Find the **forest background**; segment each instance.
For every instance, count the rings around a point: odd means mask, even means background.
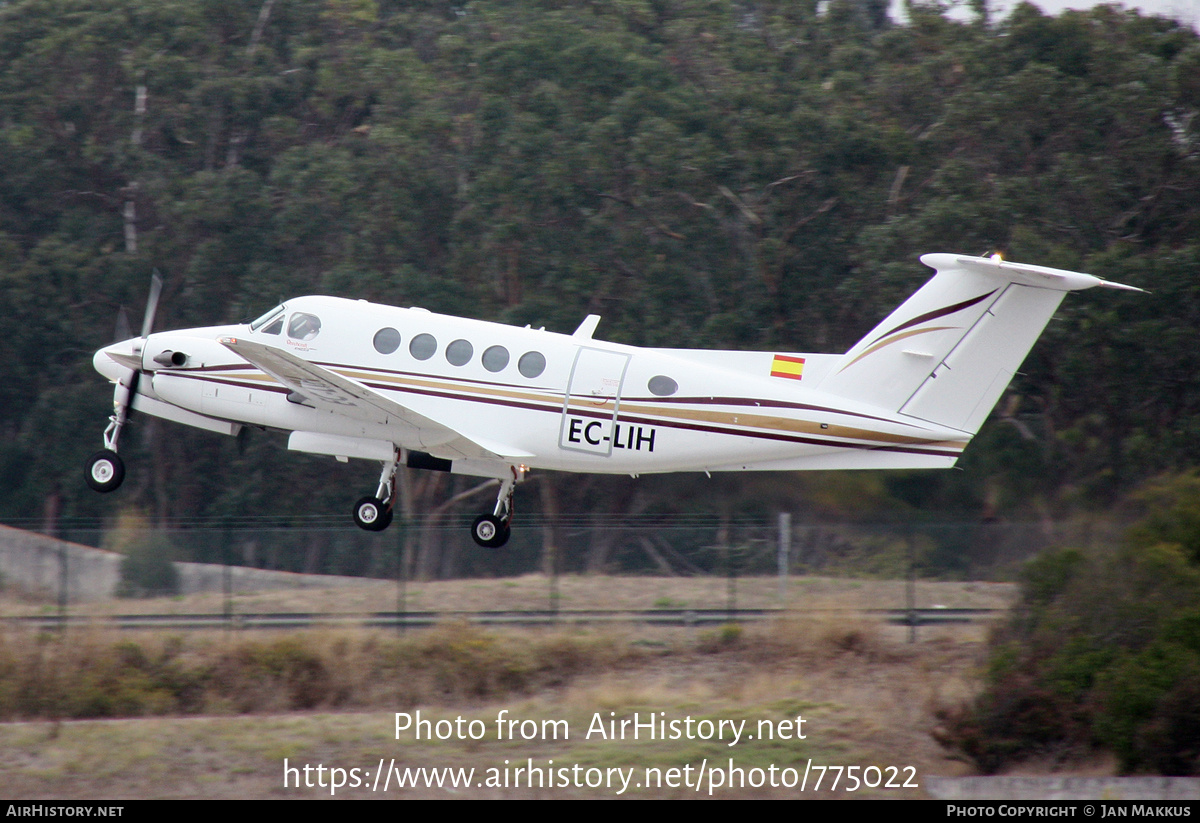
[[[1200,318],[1200,39],[1190,27],[1113,6],[1049,17],[1027,4],[994,21],[980,2],[966,21],[935,4],[909,4],[907,23],[891,21],[879,0],[647,0],[512,2],[41,0],[0,6],[0,522],[57,533],[138,511],[159,527],[204,523],[348,523],[351,500],[374,489],[375,468],[287,453],[283,436],[250,430],[235,440],[139,417],[121,444],[131,476],[115,496],[98,496],[83,484],[81,462],[99,447],[112,393],[90,366],[93,351],[138,327],[152,269],[166,277],[158,329],[244,321],[291,295],[326,293],[570,332],[588,312],[604,316],[597,337],[637,345],[843,352],[929,275],[916,258],[924,252],[1001,253],[1013,260],[1080,270],[1150,290],[1150,296],[1103,292],[1070,296],[956,472],[586,478],[546,473],[517,494],[521,511],[620,520],[645,514],[798,515],[817,519],[1027,521],[1106,510],[1150,478],[1200,465],[1197,322]],[[403,477],[407,515],[428,516],[479,481],[411,470]],[[350,560],[314,535],[304,550],[271,562],[296,570],[347,572]],[[606,568],[613,544],[564,545],[563,568]],[[424,561],[427,574],[453,574],[457,565]]]

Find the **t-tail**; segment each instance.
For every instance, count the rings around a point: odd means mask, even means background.
[[[1088,274],[1003,261],[998,257],[978,258],[941,253],[923,255],[920,260],[938,273],[843,356],[819,383],[819,390],[872,405],[889,412],[973,434],[978,431],[1067,293],[1097,286],[1134,291],[1143,290],[1106,281]]]

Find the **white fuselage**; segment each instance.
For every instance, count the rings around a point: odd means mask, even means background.
[[[454,471],[503,477],[511,462],[534,468],[596,473],[799,469],[951,467],[969,438],[967,434],[810,389],[834,355],[804,355],[803,376],[771,376],[775,353],[647,349],[594,340],[589,329],[569,335],[331,297],[302,297],[281,306],[277,322],[153,333],[145,341],[139,361],[145,373],[136,390],[150,401],[134,408],[192,424],[221,428],[222,422],[383,443],[456,461]],[[285,386],[217,341],[231,336],[286,351],[352,381],[481,444],[500,458],[466,460],[445,445],[447,432],[346,405],[339,414]],[[109,353],[131,359],[138,341],[125,341],[96,353],[95,367],[116,382],[123,368]],[[186,354],[182,365],[168,364],[164,351]],[[175,416],[154,400],[184,412]],[[347,447],[347,456],[367,456]]]

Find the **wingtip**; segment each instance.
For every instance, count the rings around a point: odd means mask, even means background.
[[[1149,294],[1150,292],[1142,288],[1100,279],[1100,287],[1105,288]]]

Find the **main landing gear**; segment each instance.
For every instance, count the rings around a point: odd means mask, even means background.
[[[502,480],[495,507],[491,513],[483,513],[474,520],[471,530],[472,537],[477,544],[486,548],[498,548],[506,545],[511,533],[511,522],[514,514],[513,497],[516,484],[524,479],[525,467],[515,467],[511,467],[512,477]]]
[[[511,533],[511,523],[514,511],[513,496],[516,484],[525,478],[526,467],[512,466],[511,477],[502,480],[493,511],[480,514],[474,521],[471,528],[471,536],[477,544],[486,548],[499,548],[507,543]],[[378,487],[375,495],[361,498],[354,506],[353,517],[357,526],[368,531],[384,531],[393,520],[395,493],[395,475],[400,463],[401,452],[397,451],[390,460],[383,464]]]
[[[395,489],[394,479],[399,463],[399,451],[393,453],[392,458],[383,464],[378,487],[374,497],[363,497],[354,505],[353,516],[356,525],[365,530],[378,532],[386,529],[393,520]]]

